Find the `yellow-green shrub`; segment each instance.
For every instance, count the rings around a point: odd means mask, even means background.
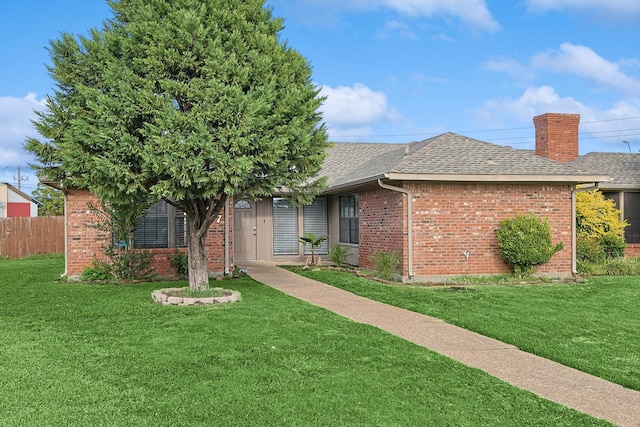
[[[605,199],[603,194],[597,190],[578,192],[576,196],[576,217],[578,244],[578,259],[594,262],[600,262],[602,254],[609,259],[623,256],[625,244],[622,236],[624,228],[629,224],[621,219],[620,212],[616,207],[613,200]],[[590,250],[580,250],[587,248]]]

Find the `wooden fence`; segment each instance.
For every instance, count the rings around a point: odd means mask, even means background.
[[[30,255],[45,253],[64,253],[64,216],[45,216],[41,217],[4,218],[0,219],[0,256],[14,258],[19,258]]]

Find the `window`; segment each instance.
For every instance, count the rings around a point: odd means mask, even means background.
[[[298,230],[298,211],[297,207],[291,205],[289,200],[282,198],[273,198],[273,251],[274,255],[298,255],[299,239]]]
[[[624,192],[623,195],[624,200],[623,203],[623,218],[630,224],[624,230],[625,243],[640,243],[640,192]]]
[[[622,211],[622,217],[630,224],[624,230],[624,238],[626,243],[640,243],[640,192],[603,192],[604,198],[614,200],[616,207]]]
[[[164,201],[162,201],[149,207],[138,221],[134,237],[134,248],[167,248],[186,247],[187,239],[187,230],[186,217],[184,213]]]
[[[322,198],[314,199],[312,204],[303,206],[303,222],[304,234],[311,233],[317,237],[328,236],[327,200]],[[324,240],[316,249],[316,254],[328,254],[328,241]],[[309,245],[305,245],[304,255],[311,255],[311,249]]]
[[[251,205],[249,201],[245,199],[237,201],[234,205],[234,209],[251,209]]]
[[[359,242],[358,202],[357,194],[350,194],[348,195],[340,196],[339,201],[339,239],[340,243],[345,243],[358,244]]]

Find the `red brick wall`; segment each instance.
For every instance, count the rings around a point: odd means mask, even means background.
[[[560,162],[566,162],[578,158],[578,131],[580,118],[580,114],[568,114],[548,113],[534,117],[534,122],[536,138],[536,154]]]
[[[359,213],[359,266],[365,268],[373,268],[372,257],[382,251],[387,252],[393,250],[398,251],[403,260],[404,269],[406,270],[407,264],[406,250],[407,246],[405,198],[402,193],[379,188],[360,192],[358,201]]]
[[[536,269],[538,273],[571,274],[571,187],[567,185],[462,184],[410,182],[403,185],[413,193],[413,267],[415,276],[433,276],[475,274],[497,274],[510,272],[509,268],[502,260],[498,252],[496,234],[500,220],[521,213],[532,212],[539,216],[548,218],[551,223],[554,243],[563,242],[566,247],[554,256],[549,263]],[[402,225],[407,212],[399,193],[381,189],[360,193],[360,264],[364,267],[371,267],[368,257],[382,250],[401,250],[406,247],[406,230]],[[407,252],[403,250],[404,266],[407,275]],[[466,251],[470,252],[468,259],[462,254]]]
[[[101,231],[88,226],[88,224],[97,222],[98,218],[89,211],[88,203],[99,204],[99,198],[87,190],[70,189],[67,194],[67,266],[67,274],[70,278],[79,276],[84,268],[91,265],[94,258],[107,259],[100,250],[109,244],[111,238],[110,233]],[[207,263],[210,273],[224,273],[224,211],[221,211],[220,222],[214,222],[209,231],[205,243],[207,250]],[[170,264],[170,255],[177,250],[186,252],[186,248],[179,249],[171,248],[143,249],[154,254],[154,264],[158,275],[169,277],[177,275],[175,270]],[[232,242],[232,228],[231,226],[229,238]]]
[[[640,244],[627,244],[625,250],[625,256],[630,257],[640,257]]]
[[[88,226],[88,224],[98,222],[97,216],[91,213],[87,203],[99,204],[99,199],[87,190],[75,189],[70,189],[67,193],[67,272],[68,277],[72,277],[79,276],[84,268],[91,265],[94,258],[105,259],[104,255],[101,251],[102,247],[107,246],[110,242],[110,234]]]
[[[205,240],[207,264],[209,271],[215,273],[224,273],[225,245],[224,222],[225,220],[224,209],[210,227]],[[232,257],[233,253],[232,245],[233,239],[232,228],[232,218],[230,212],[229,219],[229,256]],[[228,206],[233,206],[231,201]]]

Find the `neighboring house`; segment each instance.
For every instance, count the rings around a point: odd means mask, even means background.
[[[624,229],[624,237],[627,244],[625,255],[640,256],[640,154],[624,153],[612,153],[592,152],[569,162],[568,164],[578,169],[595,173],[610,175],[611,181],[600,183],[599,188],[603,193],[605,197],[614,200],[617,206],[621,211],[621,215],[630,225]]]
[[[325,255],[331,246],[339,244],[349,248],[349,263],[367,268],[373,267],[372,257],[380,251],[397,251],[402,261],[402,277],[414,280],[440,280],[444,277],[467,274],[497,274],[511,271],[499,256],[496,235],[500,220],[522,213],[532,213],[549,219],[554,243],[563,242],[565,247],[547,264],[538,268],[537,273],[553,276],[570,276],[575,270],[575,195],[577,184],[595,184],[608,181],[608,175],[577,169],[565,163],[578,156],[578,114],[545,114],[534,119],[536,130],[536,152],[495,145],[452,133],[408,144],[335,143],[330,148],[321,173],[328,178],[329,186],[312,204],[298,207],[291,205],[284,194],[258,200],[243,199],[232,201],[213,225],[207,237],[208,267],[212,274],[224,274],[244,261],[262,260],[284,263],[304,261],[311,250],[298,242],[299,237],[308,232],[329,237],[316,253]],[[67,243],[67,273],[70,277],[78,275],[110,240],[109,234],[85,226],[95,220],[87,207],[87,201],[97,201],[87,190],[66,189]],[[136,242],[154,253],[161,274],[170,274],[168,255],[184,246],[184,216],[163,203],[153,207],[141,221]]]
[[[17,217],[38,217],[38,202],[33,199],[28,195],[12,185],[8,183],[0,183],[0,218]]]

